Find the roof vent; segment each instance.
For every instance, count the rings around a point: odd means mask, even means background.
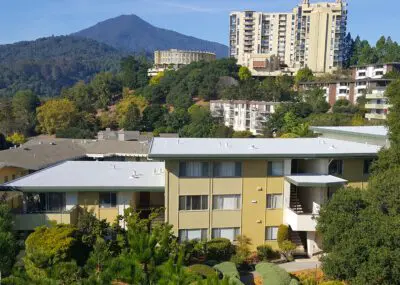
[[[336,149],[336,146],[334,145],[332,145],[328,148],[332,149]]]
[[[132,179],[136,179],[140,178],[141,175],[137,173],[137,172],[134,168],[132,175],[128,178]]]
[[[254,150],[259,149],[253,144],[252,145],[251,144],[249,148],[250,150]]]
[[[55,142],[51,142],[48,144],[52,145],[56,145],[56,143]]]

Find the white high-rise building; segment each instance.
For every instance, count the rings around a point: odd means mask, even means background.
[[[340,0],[335,2],[311,3],[307,0],[303,0],[301,4],[294,8],[291,13],[268,13],[251,11],[235,12],[230,13],[230,56],[237,58],[239,64],[250,68],[254,75],[268,75],[269,58],[273,56],[279,57],[282,66],[293,72],[307,66],[316,73],[324,73],[331,72],[342,66],[344,55],[344,39],[346,35],[347,15],[347,4]]]

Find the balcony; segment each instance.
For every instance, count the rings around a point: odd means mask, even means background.
[[[365,118],[369,120],[373,119],[378,120],[386,120],[388,115],[384,114],[368,113],[366,115],[365,113]]]
[[[78,208],[74,208],[69,211],[65,211],[58,213],[28,213],[26,214],[22,213],[14,215],[14,230],[19,231],[30,231],[34,229],[39,226],[50,226],[54,224],[54,223],[59,224],[76,224],[78,217]]]
[[[387,109],[391,106],[389,105],[384,103],[380,104],[376,104],[377,103],[373,104],[366,104],[365,107],[367,109]]]
[[[285,208],[284,213],[285,223],[289,225],[293,231],[316,231],[316,224],[317,224],[316,220],[317,214],[298,214],[293,211],[293,209]]]
[[[382,90],[374,90],[370,93],[366,94],[366,99],[380,99],[387,98],[384,95],[384,91]]]

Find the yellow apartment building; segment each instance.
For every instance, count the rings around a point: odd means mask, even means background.
[[[15,231],[31,231],[36,227],[42,225],[48,225],[52,223],[76,224],[80,211],[85,208],[93,212],[100,219],[105,219],[111,223],[115,222],[118,215],[123,215],[125,210],[130,207],[142,210],[144,214],[152,208],[164,207],[164,162],[121,162],[109,161],[105,162],[95,161],[67,161],[23,177],[6,184],[2,188],[9,193],[20,193],[17,199],[14,194],[10,199],[15,215]]]
[[[290,225],[291,238],[298,246],[298,250],[311,256],[320,252],[319,238],[315,228],[320,206],[332,196],[337,189],[346,185],[365,188],[371,161],[376,157],[379,146],[329,139],[311,138],[307,139],[172,139],[154,138],[148,157],[165,161],[165,193],[166,221],[174,226],[174,231],[180,240],[197,239],[209,239],[219,237],[224,237],[234,241],[237,235],[242,234],[251,238],[253,250],[257,245],[268,244],[277,247],[277,231],[280,224]]]

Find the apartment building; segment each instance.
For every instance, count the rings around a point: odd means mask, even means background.
[[[97,218],[106,220],[110,223],[114,223],[118,215],[123,215],[125,209],[131,207],[149,213],[151,208],[164,207],[164,162],[132,162],[68,161],[57,165],[52,166],[5,184],[3,188],[6,198],[8,194],[21,193],[17,196],[12,195],[9,201],[15,215],[15,231],[30,231],[40,225],[51,225],[52,222],[68,224],[76,224],[80,213],[83,208],[93,211]]]
[[[227,127],[232,127],[236,131],[250,131],[254,135],[262,134],[263,125],[267,120],[269,115],[274,113],[276,106],[280,104],[276,102],[255,101],[237,100],[212,100],[210,103],[210,110],[213,117],[221,119]]]
[[[273,55],[278,57],[282,66],[286,72],[294,72],[307,66],[317,73],[326,73],[331,72],[342,66],[344,51],[343,41],[346,33],[347,19],[347,4],[341,0],[334,2],[312,3],[308,0],[304,0],[289,13],[268,13],[252,11],[236,12],[230,12],[230,56],[236,58],[239,64],[250,68],[253,74],[261,76],[268,76],[269,72],[263,67],[262,60],[253,56],[262,54]]]
[[[338,140],[314,138],[306,139],[171,139],[155,138],[149,152],[149,158],[165,160],[165,202],[166,212],[165,221],[173,225],[173,230],[181,241],[191,239],[209,239],[217,237],[223,237],[234,240],[239,233],[248,236],[251,240],[253,249],[262,244],[268,244],[277,249],[277,231],[280,224],[290,225],[290,237],[297,245],[299,250],[311,256],[320,252],[320,239],[315,228],[320,206],[330,198],[337,189],[345,185],[365,188],[371,161],[377,156],[380,146]]]
[[[204,61],[212,61],[216,59],[216,55],[215,53],[199,51],[189,51],[174,49],[158,51],[154,51],[154,66],[148,71],[148,75],[152,77],[156,75],[160,72],[164,71],[168,69],[172,69],[176,70],[183,66],[187,65],[193,62]]]
[[[384,75],[392,71],[400,71],[400,64],[396,63],[389,63],[385,64],[378,64],[353,67],[352,72],[352,76],[350,79],[346,79],[327,81],[301,82],[299,85],[299,90],[308,90],[314,88],[322,88],[325,92],[326,100],[333,106],[338,99],[346,99],[355,104],[357,104],[357,99],[362,96],[365,96],[367,100],[365,107],[368,110],[365,116],[367,119],[380,120],[385,120],[390,107],[387,103],[387,99],[384,94],[387,87],[393,80],[384,78]]]

